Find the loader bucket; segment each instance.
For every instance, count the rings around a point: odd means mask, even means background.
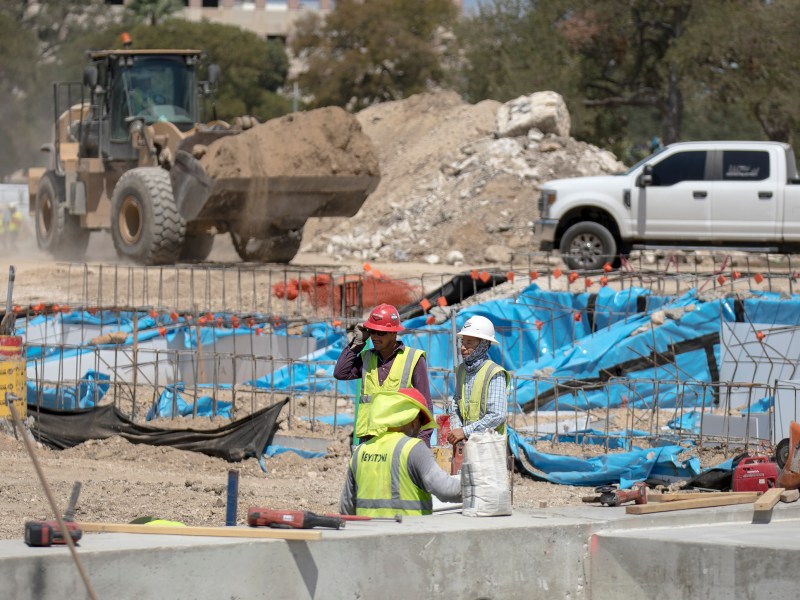
[[[369,194],[377,187],[381,178],[370,176],[288,176],[212,179],[206,174],[200,162],[187,153],[179,151],[172,171],[173,189],[176,203],[183,218],[187,221],[247,221],[254,230],[270,224],[286,228],[302,226],[309,217],[349,217],[356,214]]]

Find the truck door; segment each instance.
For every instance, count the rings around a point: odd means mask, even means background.
[[[708,239],[710,234],[709,219],[710,213],[709,198],[711,191],[711,183],[708,169],[707,150],[683,150],[665,156],[659,155],[658,161],[652,163],[652,184],[645,187],[636,188],[633,206],[636,213],[636,227],[638,235],[645,237],[649,240],[668,239]]]
[[[720,150],[722,164],[720,177],[714,184],[711,202],[711,226],[713,239],[717,241],[734,240],[751,240],[760,242],[779,239],[780,231],[778,220],[778,203],[781,199],[779,194],[777,173],[775,168],[777,157],[777,149]]]

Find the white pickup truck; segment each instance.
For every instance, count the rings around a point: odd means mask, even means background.
[[[590,270],[601,268],[607,261],[617,267],[621,256],[636,248],[678,246],[682,248],[719,247],[787,253],[800,250],[800,187],[794,153],[788,144],[773,142],[737,141],[678,142],[665,147],[619,175],[553,180],[542,185],[539,201],[539,218],[535,223],[535,236],[544,252],[559,248],[566,265],[571,269]]]

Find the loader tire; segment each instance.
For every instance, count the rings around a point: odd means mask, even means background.
[[[81,227],[79,217],[67,213],[65,202],[65,190],[64,179],[51,171],[47,171],[39,183],[36,202],[35,219],[35,228],[38,247],[60,259],[75,261],[83,259],[89,242],[90,231]]]
[[[183,246],[186,228],[185,221],[180,215],[174,201],[170,176],[166,170],[156,167],[143,167],[133,169],[123,174],[114,188],[111,211],[111,233],[118,256],[145,265],[173,264],[178,261]]]
[[[302,229],[289,231],[270,227],[257,238],[249,237],[243,237],[235,231],[231,231],[231,237],[237,253],[244,262],[279,263],[289,263],[298,251],[302,240]]]
[[[181,261],[190,261],[200,262],[207,259],[213,247],[214,239],[215,235],[202,233],[193,235],[187,234],[179,257]]]

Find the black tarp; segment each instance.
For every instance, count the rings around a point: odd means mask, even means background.
[[[454,277],[442,286],[427,294],[425,298],[430,301],[432,305],[436,305],[439,297],[443,296],[447,301],[448,305],[459,304],[465,299],[483,291],[497,286],[507,281],[507,275],[492,274],[487,282],[473,279],[470,274],[462,274]],[[398,309],[401,320],[405,320],[423,315],[424,311],[417,301]]]
[[[235,462],[252,457],[260,457],[277,430],[277,420],[282,409],[289,401],[289,397],[271,406],[219,428],[211,430],[179,429],[164,429],[136,424],[121,414],[113,405],[109,405],[72,411],[63,411],[28,405],[28,415],[36,421],[30,429],[37,440],[54,449],[66,449],[93,439],[104,439],[115,436],[121,436],[132,443],[174,447],[178,449],[193,451]]]

